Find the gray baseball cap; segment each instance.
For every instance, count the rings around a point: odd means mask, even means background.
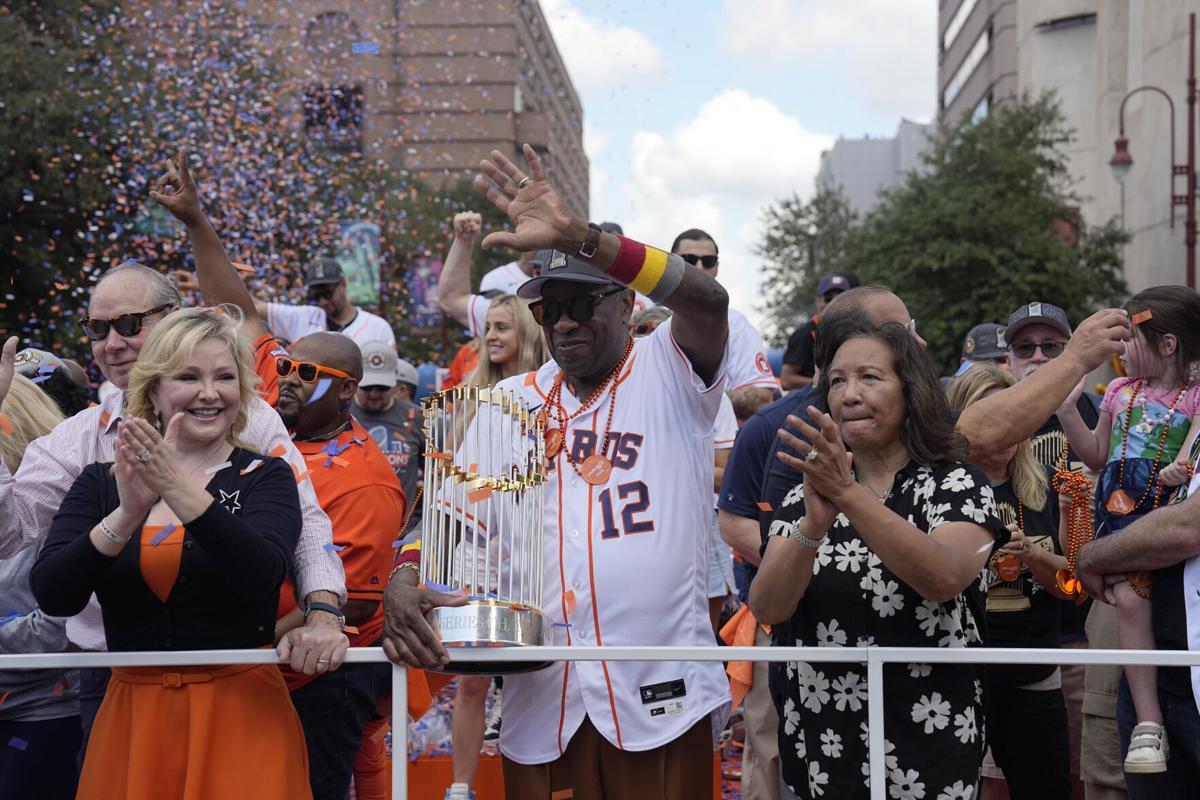
[[[398,359],[396,363],[395,377],[397,382],[410,384],[414,387],[420,386],[420,381],[417,370],[408,360]]]
[[[1041,302],[1031,302],[1019,308],[1011,314],[1006,325],[1005,338],[1009,343],[1016,339],[1021,329],[1033,324],[1041,324],[1049,326],[1057,330],[1065,337],[1069,338],[1071,334],[1071,328],[1066,314],[1064,310],[1052,304]]]
[[[311,264],[307,270],[305,283],[306,287],[339,283],[343,278],[343,271],[338,261],[330,257],[321,257]]]
[[[363,375],[359,385],[365,387],[380,386],[391,388],[395,386],[397,377],[397,357],[388,344],[381,341],[370,341],[361,346]]]
[[[579,259],[571,257],[560,251],[550,251],[551,255],[546,264],[542,266],[540,275],[525,282],[517,289],[517,296],[526,299],[540,299],[543,285],[548,281],[560,281],[602,286],[618,286],[619,284],[594,267]]]
[[[1005,357],[1007,352],[1006,331],[1005,326],[995,323],[983,323],[972,328],[964,339],[962,351],[962,357],[970,360],[1001,359]]]

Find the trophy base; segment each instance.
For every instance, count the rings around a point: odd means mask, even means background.
[[[495,601],[473,601],[462,607],[435,607],[426,614],[426,619],[435,633],[447,647],[510,647],[537,646],[549,644],[550,625],[541,613],[533,609]],[[537,661],[478,662],[455,660],[440,671],[451,674],[476,675],[510,674],[540,670],[548,666],[551,662]]]

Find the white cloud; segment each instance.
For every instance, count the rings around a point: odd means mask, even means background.
[[[871,108],[881,113],[905,115],[917,119],[928,118],[935,99],[936,71],[936,4],[929,1],[857,0],[851,5],[842,0],[724,0],[726,18],[721,27],[720,42],[728,51],[749,58],[756,65],[771,69],[787,63],[824,71],[844,67],[846,80]]]
[[[775,199],[795,191],[810,196],[821,152],[833,144],[833,136],[808,131],[799,120],[784,113],[772,103],[742,90],[729,90],[709,99],[692,117],[667,134],[645,131],[636,133],[630,142],[629,179],[620,186],[632,217],[622,221],[629,235],[666,248],[680,231],[694,226],[708,231],[721,247],[722,269],[719,278],[730,292],[732,304],[755,318],[753,307],[758,301],[759,261],[750,250],[761,235],[760,210]]]
[[[610,180],[610,173],[601,166],[600,156],[607,148],[609,144],[609,133],[585,119],[583,133],[583,144],[584,150],[589,160],[589,183],[590,205],[593,209],[602,205],[602,201],[607,191]]]
[[[647,35],[632,27],[608,21],[583,13],[568,0],[542,0],[541,5],[560,53],[565,61],[572,79],[580,83],[607,84],[629,78],[645,78],[663,73],[665,59],[662,51]]]

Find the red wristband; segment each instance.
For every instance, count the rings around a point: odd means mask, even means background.
[[[617,258],[607,272],[610,277],[626,285],[630,284],[636,278],[644,263],[646,250],[645,245],[619,234],[620,248]]]

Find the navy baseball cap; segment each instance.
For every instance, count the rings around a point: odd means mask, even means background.
[[[962,354],[964,358],[973,360],[992,359],[1003,359],[1007,354],[1006,327],[996,323],[983,323],[972,328],[964,339]]]
[[[855,287],[859,284],[853,277],[845,273],[838,272],[827,275],[821,278],[817,287],[817,295],[823,295],[831,291],[845,291]]]
[[[596,268],[579,259],[571,257],[560,251],[550,251],[551,255],[547,262],[542,266],[540,274],[521,284],[516,293],[519,297],[532,300],[540,298],[543,286],[547,281],[560,281],[602,286],[617,286],[621,285]]]
[[[1033,324],[1041,324],[1049,326],[1057,330],[1065,337],[1069,338],[1071,334],[1071,328],[1065,311],[1054,305],[1042,302],[1031,302],[1019,308],[1011,314],[1006,325],[1005,338],[1010,343],[1015,340],[1021,329]]]

